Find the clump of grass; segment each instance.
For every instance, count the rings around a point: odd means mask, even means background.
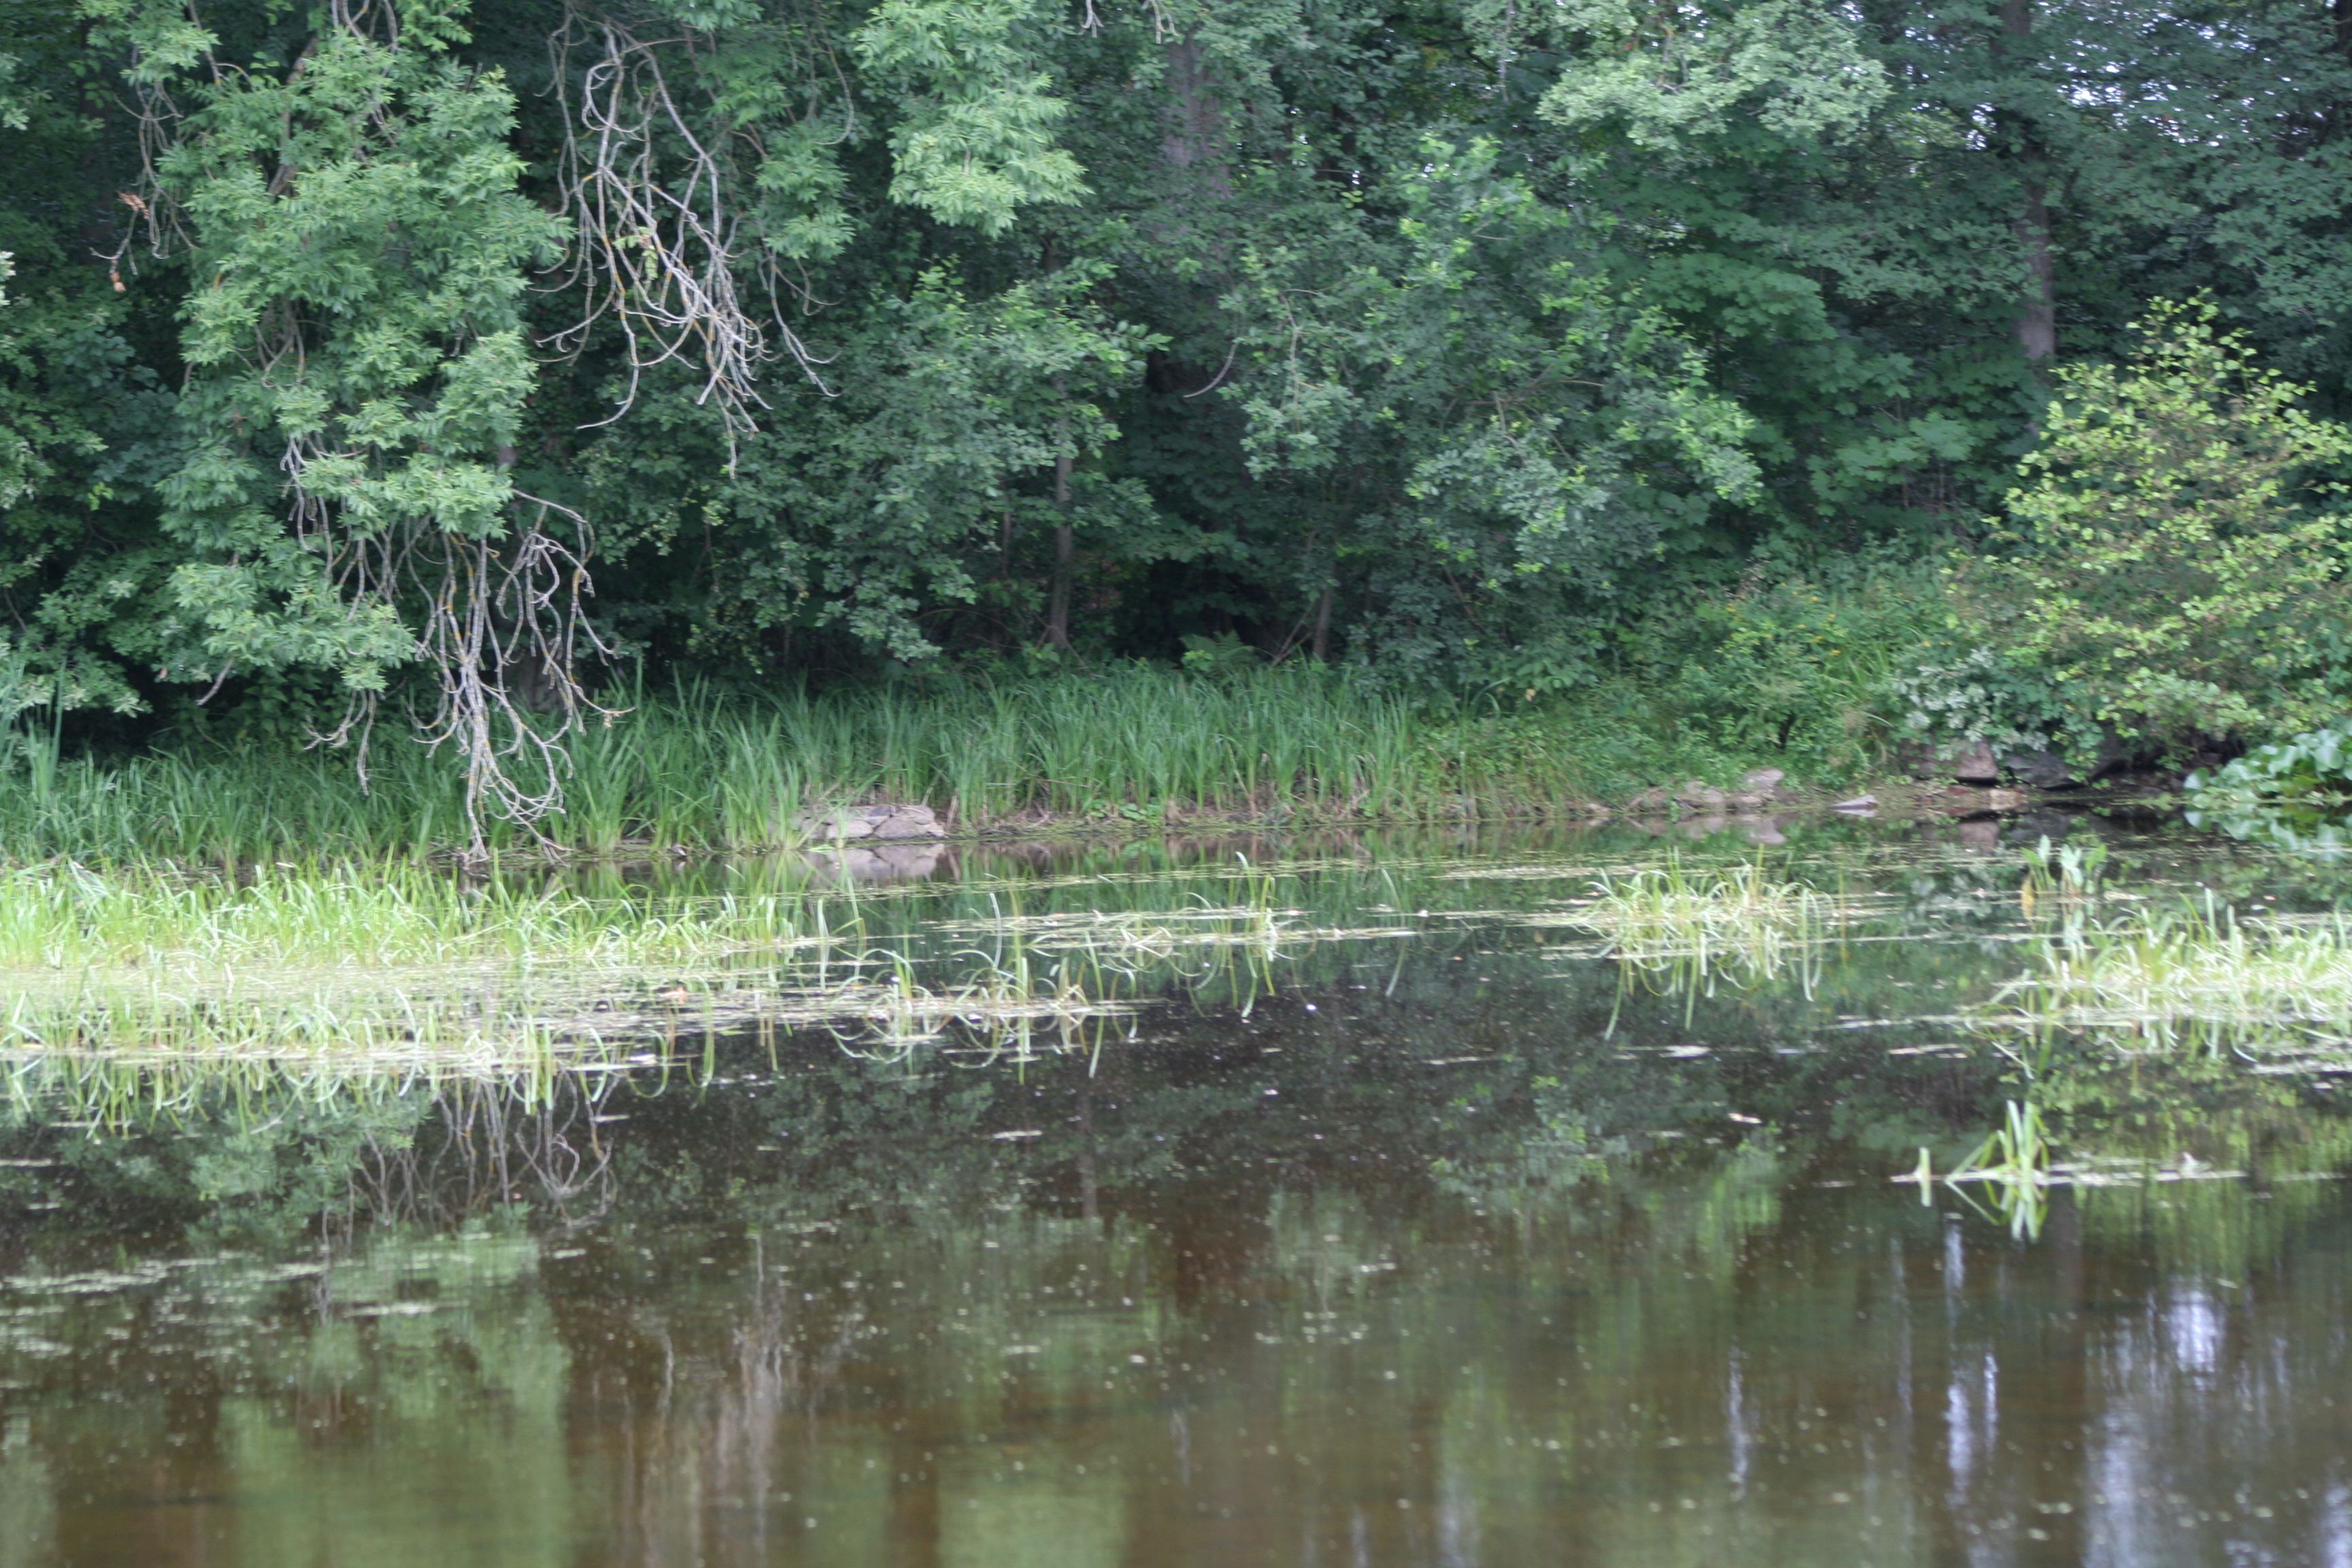
[[[1036,1055],[1098,1051],[1103,1038],[1087,1026],[1128,1015],[1131,1008],[1098,985],[1090,987],[1075,972],[1060,968],[1041,978],[1003,969],[938,988],[908,981],[867,989],[859,995],[824,998],[820,1019],[850,1053],[873,1059],[901,1060],[928,1047],[941,1047],[966,1054],[1025,1060]]]
[[[1601,953],[1657,989],[1712,995],[1718,981],[1742,986],[1793,977],[1811,994],[1822,943],[1846,924],[1848,903],[1802,882],[1775,879],[1757,862],[1695,871],[1672,858],[1663,866],[1603,875],[1591,882],[1591,896],[1552,918],[1558,922],[1593,931],[1603,942]]]
[[[980,963],[932,980],[884,953],[847,962],[794,964],[761,975],[704,974],[684,983],[658,973],[504,970],[471,975],[409,974],[392,980],[231,971],[141,985],[117,975],[15,991],[0,1007],[0,1061],[15,1069],[82,1060],[164,1070],[174,1081],[263,1067],[321,1081],[350,1082],[415,1077],[486,1079],[573,1075],[667,1061],[684,1041],[707,1045],[721,1032],[825,1026],[862,1054],[898,1056],[940,1042],[985,1053],[1076,1048],[1078,1025],[1127,1013],[1117,993],[1124,976],[1065,963],[1042,971]]]
[[[1190,953],[1221,951],[1268,962],[1286,957],[1320,942],[1399,935],[1397,927],[1344,928],[1308,924],[1306,910],[1278,906],[1276,877],[1240,856],[1237,885],[1223,873],[1245,900],[1225,905],[1195,891],[1177,907],[1067,910],[1034,914],[996,909],[989,918],[943,921],[934,928],[945,933],[1014,939],[1040,951],[1082,954],[1092,968],[1130,972],[1139,966],[1168,963]]]
[[[2094,1031],[2129,1037],[2137,1048],[2343,1049],[2345,1019],[2352,1014],[2352,928],[2340,914],[2307,920],[2244,920],[2210,894],[2179,908],[2153,910],[2115,922],[2073,921],[2042,942],[2039,969],[2002,988],[1981,1022],[1995,1027]]]
[[[304,1086],[324,1098],[362,1083],[492,1081],[536,1094],[558,1078],[614,1067],[626,1047],[622,1037],[560,1029],[550,1021],[487,995],[352,994],[325,987],[284,986],[265,979],[232,977],[223,984],[194,990],[105,984],[56,992],[18,991],[0,1009],[0,1054],[10,1092],[22,1103],[35,1089],[64,1079],[102,1086],[118,1101],[136,1083],[149,1114],[163,1115],[204,1086],[274,1082]]]
[[[70,865],[0,874],[0,1056],[21,1060],[100,1056],[156,1061],[273,1059],[361,1074],[417,1071],[424,1065],[492,1075],[537,1062],[573,1070],[625,1043],[706,1038],[727,1030],[829,1026],[861,1051],[898,1056],[933,1044],[992,1054],[1074,1048],[1080,1025],[1124,1015],[1128,995],[1167,985],[1257,994],[1289,938],[1266,877],[1244,877],[1254,900],[1187,933],[1209,941],[1158,942],[1139,921],[1002,921],[960,929],[916,927],[887,947],[869,935],[858,899],[810,894],[585,897],[562,889],[478,883],[411,865],[354,872],[271,868],[246,881],[147,869],[95,872]],[[977,933],[985,944],[947,947]]]
[[[2108,851],[2105,843],[2095,840],[2085,846],[2068,844],[2055,846],[2046,834],[2025,857],[2025,876],[2020,889],[2020,903],[2029,916],[2040,902],[2052,902],[2063,909],[2097,899]]]
[[[2067,1176],[2054,1166],[2053,1152],[2038,1106],[2009,1101],[2003,1122],[1941,1180],[1966,1202],[1963,1183],[1984,1186],[2014,1237],[2027,1241],[2037,1237],[2046,1211],[2046,1188]],[[1918,1181],[1922,1205],[1930,1202],[1934,1174],[1928,1151],[1923,1146],[1914,1180]]]
[[[2062,1185],[2082,1190],[2204,1181],[2235,1181],[2245,1172],[2201,1162],[2188,1149],[2177,1149],[2156,1160],[2143,1153],[2100,1153],[2079,1150],[2062,1161],[2049,1123],[2038,1104],[2007,1101],[2001,1122],[1945,1173],[1935,1171],[1930,1150],[1921,1146],[1916,1169],[1894,1180],[1918,1184],[1921,1205],[1931,1205],[1939,1180],[1947,1191],[1982,1214],[1970,1191],[1990,1199],[1993,1215],[2007,1223],[2013,1237],[2023,1241],[2036,1238],[2046,1216],[2049,1190]]]
[[[548,1104],[560,1080],[554,1072],[537,1063],[486,1069],[433,1061],[404,1070],[354,1071],[349,1060],[295,1062],[281,1057],[196,1058],[179,1056],[53,1052],[16,1062],[7,1075],[0,1102],[19,1118],[58,1128],[119,1131],[185,1123],[224,1102],[255,1121],[289,1103],[350,1110],[362,1106],[380,1110],[413,1090],[435,1091],[457,1085],[496,1089],[527,1110]],[[600,1095],[610,1078],[577,1079]]]
[[[709,897],[592,899],[557,887],[533,889],[515,880],[469,881],[423,867],[395,864],[265,867],[245,878],[192,875],[145,866],[97,870],[73,864],[0,871],[0,971],[80,971],[196,964],[278,969],[321,966],[343,969],[505,962],[643,963],[743,951],[788,949],[820,939],[807,900],[782,893]]]

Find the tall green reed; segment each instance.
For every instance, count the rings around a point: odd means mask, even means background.
[[[562,813],[541,825],[556,844],[590,854],[678,847],[743,848],[794,843],[796,814],[811,804],[877,798],[929,804],[962,829],[1036,818],[1165,823],[1195,812],[1266,820],[1507,814],[1579,795],[1579,739],[1567,729],[1517,721],[1509,746],[1493,746],[1477,713],[1425,710],[1318,669],[1284,668],[1216,679],[1141,665],[1019,680],[730,698],[701,689],[617,697],[620,718],[573,741]],[[364,780],[342,752],[186,752],[103,763],[77,758],[0,770],[0,859],[238,864],[294,857],[415,857],[463,842],[462,785],[451,759],[390,733],[377,736]],[[533,850],[539,841],[508,825],[492,825],[491,848]]]

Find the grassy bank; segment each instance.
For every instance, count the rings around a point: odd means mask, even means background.
[[[1669,740],[1600,695],[1573,706],[1499,700],[1432,710],[1307,668],[1208,679],[1165,668],[1126,666],[1100,673],[919,689],[881,689],[819,697],[793,693],[727,701],[689,693],[644,700],[573,744],[563,812],[541,825],[555,844],[591,855],[643,847],[751,848],[794,842],[793,816],[811,803],[879,799],[927,803],[958,832],[1045,823],[1172,825],[1203,817],[1257,822],[1529,816],[1571,812],[1658,782],[1700,776],[1723,784],[1760,760]],[[292,857],[416,857],[464,842],[461,793],[454,764],[388,727],[377,739],[367,780],[338,752],[178,750],[118,762],[42,758],[0,777],[0,856],[19,864],[52,858],[239,863]],[[498,823],[493,845],[529,846],[529,835]]]

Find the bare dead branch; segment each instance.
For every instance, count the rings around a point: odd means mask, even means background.
[[[553,40],[556,88],[567,131],[556,174],[575,236],[560,283],[579,290],[583,303],[579,320],[543,341],[562,353],[577,356],[599,321],[618,328],[626,350],[627,384],[614,412],[593,425],[610,424],[633,407],[646,371],[668,363],[693,364],[704,377],[697,402],[719,408],[730,443],[731,468],[737,443],[756,427],[756,413],[769,406],[758,388],[760,366],[782,354],[828,396],[820,357],[792,327],[782,305],[787,296],[809,297],[730,205],[741,182],[730,164],[722,137],[740,134],[760,152],[757,134],[742,130],[699,133],[673,91],[664,53],[689,61],[695,39],[681,37],[645,39],[610,15],[572,8]],[[739,270],[765,285],[775,342],[739,290]]]
[[[298,525],[326,558],[330,577],[354,616],[386,602],[423,605],[416,653],[436,680],[435,710],[417,726],[424,744],[452,747],[465,765],[467,858],[485,858],[487,820],[504,816],[531,832],[544,849],[555,849],[536,825],[562,806],[570,763],[567,742],[593,718],[609,723],[616,713],[588,698],[577,676],[582,657],[613,652],[585,617],[583,601],[593,591],[586,563],[594,548],[589,524],[578,512],[541,498],[516,492],[517,508],[533,514],[508,535],[468,537],[418,527],[362,535],[339,527],[331,510],[312,498],[297,501]],[[359,744],[362,769],[378,707],[374,693],[356,693],[339,726],[313,736],[312,744]]]

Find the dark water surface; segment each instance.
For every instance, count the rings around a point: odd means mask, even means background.
[[[2021,966],[2015,843],[1848,826],[1798,847],[1881,902],[1813,971],[1680,992],[1588,956],[1543,919],[1579,889],[1574,861],[1655,854],[1633,841],[1295,855],[1284,892],[1328,923],[1377,931],[1174,985],[1067,1052],[875,1051],[832,1031],[680,1036],[636,1070],[549,1087],[253,1088],[149,1124],[75,1128],[24,1093],[0,1142],[0,1565],[1088,1567],[1251,1564],[2352,1564],[2352,1142],[2325,1086],[2215,1061],[2126,1063],[2093,1047],[2019,1064],[1951,1020]],[[1926,1143],[1944,1166],[2023,1092],[2120,1173],[2109,1185],[2056,1189],[2033,1234],[1949,1194],[1895,1183]],[[908,932],[1021,894],[1027,910],[1184,904],[1181,858],[964,867],[961,883],[899,899]],[[2284,907],[2332,901],[2325,874],[2180,840],[2117,838],[2116,866],[2144,890],[2196,885]]]

